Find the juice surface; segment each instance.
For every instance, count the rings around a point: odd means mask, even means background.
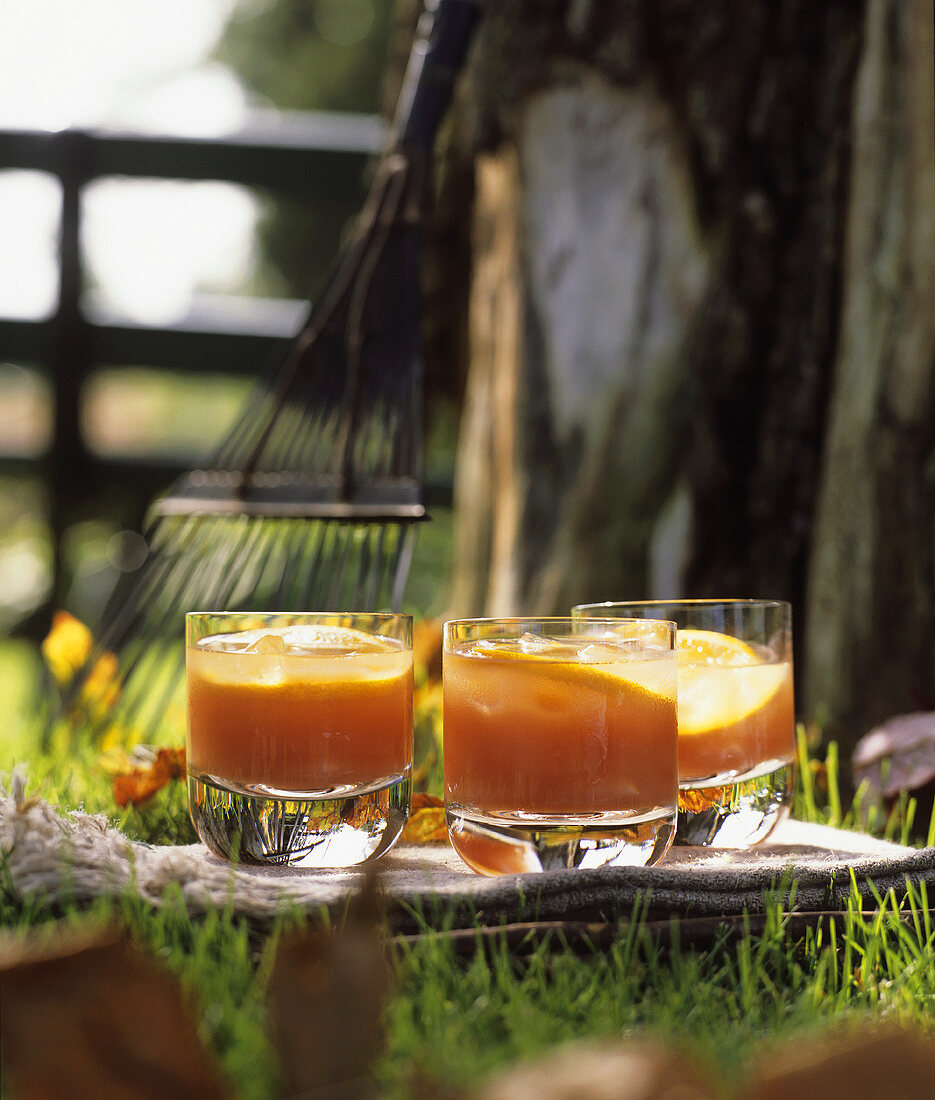
[[[446,797],[452,802],[491,813],[516,812],[571,814],[638,810],[674,804],[677,781],[677,748],[674,661],[607,658],[582,664],[565,658],[531,655],[503,646],[485,652],[482,643],[469,642],[444,655],[444,709]]]
[[[206,638],[187,649],[188,711],[188,765],[190,773],[286,791],[316,791],[347,784],[358,785],[400,773],[412,762],[412,654],[395,641],[340,627],[281,627]]]
[[[730,636],[699,630],[680,630],[678,644],[679,706],[679,773],[681,783],[734,772],[743,773],[769,760],[791,761],[794,747],[794,711],[792,665],[789,660],[778,660]]]

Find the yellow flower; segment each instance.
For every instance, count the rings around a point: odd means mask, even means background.
[[[54,614],[49,633],[40,645],[45,660],[54,678],[61,687],[68,687],[76,673],[85,663],[91,651],[93,640],[90,630],[80,621],[66,611],[59,611]]]
[[[85,624],[65,611],[57,611],[53,617],[51,629],[41,645],[42,653],[53,677],[62,690],[66,690],[86,664],[93,649],[93,636]],[[120,693],[117,657],[112,652],[104,651],[85,675],[75,705],[76,710],[96,720],[101,719],[118,700]]]

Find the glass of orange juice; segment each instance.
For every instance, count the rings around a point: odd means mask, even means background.
[[[189,807],[198,835],[215,854],[255,865],[286,864],[313,867],[340,867],[361,863],[385,852],[397,839],[409,816],[413,743],[412,617],[398,614],[262,613],[190,613],[186,616],[187,752]]]
[[[675,843],[719,847],[743,847],[764,840],[790,810],[794,772],[794,711],[790,604],[780,601],[752,600],[691,600],[581,605],[573,609],[573,617],[665,617],[677,623],[679,738],[679,817]]]
[[[478,873],[493,874],[608,865],[646,865],[658,861],[668,849],[674,833],[677,809],[677,741],[675,627],[671,622],[524,618],[456,620],[445,623],[443,660],[445,812],[451,843],[462,859]]]

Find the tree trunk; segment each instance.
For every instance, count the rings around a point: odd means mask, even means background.
[[[780,597],[794,601],[800,680],[809,714],[823,703],[852,739],[882,709],[909,706],[906,687],[932,683],[932,478],[921,473],[932,452],[932,344],[931,149],[922,133],[930,106],[931,0],[782,0],[769,4],[562,0],[505,0],[490,10],[475,57],[468,131],[477,147],[473,269],[469,308],[470,362],[459,450],[453,614],[562,613],[579,600],[701,595]],[[892,572],[898,573],[897,616],[881,623]],[[872,666],[895,690],[859,691]],[[852,571],[854,587],[842,592],[840,569]],[[870,545],[856,570],[854,542]]]
[[[865,42],[855,97],[853,166],[844,263],[845,293],[809,579],[807,708],[825,710],[840,733],[861,733],[868,724],[907,709],[935,708],[935,412],[935,128],[932,3],[925,0],[874,0],[867,8]]]

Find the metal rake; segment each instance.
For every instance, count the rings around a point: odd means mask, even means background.
[[[66,713],[79,714],[102,652],[118,655],[120,697],[92,721],[132,727],[144,741],[153,738],[180,686],[182,618],[187,610],[371,610],[399,608],[411,562],[417,522],[424,517],[421,478],[422,403],[420,247],[431,182],[432,147],[479,12],[470,0],[440,0],[427,6],[420,20],[389,141],[351,241],[326,291],[311,305],[307,319],[274,371],[257,385],[237,423],[208,466],[186,473],[152,506],[144,530],[149,552],[143,566],[118,586],[104,611],[98,643],[63,704]]]

